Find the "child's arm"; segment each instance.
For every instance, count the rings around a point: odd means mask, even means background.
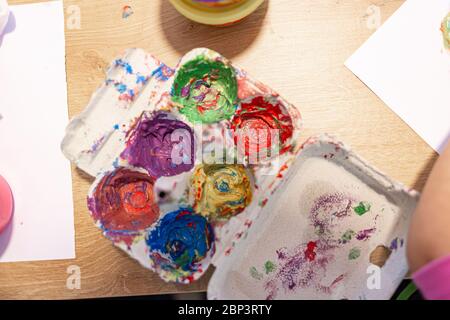
[[[423,191],[422,196],[412,220],[409,233],[407,245],[407,251],[410,268],[413,273],[433,260],[450,255],[450,143],[442,154],[438,159],[434,167]]]

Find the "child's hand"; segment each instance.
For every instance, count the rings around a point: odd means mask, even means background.
[[[424,189],[419,203],[411,223],[407,245],[407,253],[409,262],[410,270],[414,272],[431,261],[445,256],[450,255],[450,142],[444,152],[437,161],[433,169]]]

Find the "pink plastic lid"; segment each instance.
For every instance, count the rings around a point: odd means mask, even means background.
[[[0,175],[0,234],[4,230],[10,221],[12,216],[13,210],[13,199],[11,190],[8,184],[4,178]]]

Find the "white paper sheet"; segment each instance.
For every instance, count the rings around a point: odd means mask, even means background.
[[[5,177],[10,184],[15,198],[15,210],[12,224],[0,237],[0,262],[65,259],[75,258],[74,226],[71,175],[69,163],[60,152],[60,142],[64,135],[65,127],[68,123],[65,63],[64,15],[62,0],[28,5],[10,6],[12,14],[0,47],[0,174]]]
[[[346,66],[358,77],[414,130],[434,149],[440,153],[450,135],[450,51],[444,48],[443,39],[440,29],[441,22],[450,10],[450,0],[408,0],[383,26],[346,62]]]

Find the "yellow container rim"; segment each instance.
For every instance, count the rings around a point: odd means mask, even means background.
[[[219,7],[202,7],[199,5],[194,4],[185,0],[169,0],[179,13],[192,20],[199,23],[211,25],[223,25],[241,20],[257,9],[265,0],[247,0],[230,6],[218,8]]]

